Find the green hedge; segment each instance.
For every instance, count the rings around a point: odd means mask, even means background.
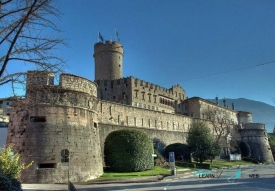
[[[196,165],[197,168],[210,169],[211,169],[211,164],[203,163],[202,164],[198,163]]]
[[[133,129],[123,129],[121,130],[114,131],[108,135],[105,141],[104,153],[105,157],[105,162],[109,169],[113,171],[122,172],[132,172],[148,170],[153,168],[154,164],[152,155],[154,151],[153,149],[153,145],[152,141],[148,135],[144,132],[139,130]]]
[[[191,168],[196,168],[196,164],[195,163],[191,163],[183,162],[176,161],[175,164],[177,166]]]
[[[245,157],[243,158],[242,159],[242,160],[255,163],[255,164],[262,163],[262,160],[257,159],[255,158]]]
[[[10,176],[4,175],[1,170],[0,168],[0,190],[3,191],[22,191],[21,185],[20,181],[19,181],[16,179]]]

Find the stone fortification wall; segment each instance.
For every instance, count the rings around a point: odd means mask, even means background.
[[[96,80],[95,82],[97,83],[98,87],[98,97],[99,99],[113,102],[124,104],[131,105],[131,96],[132,98],[131,89],[132,89],[131,84],[131,78],[119,78],[121,79],[113,80]]]
[[[98,98],[102,100],[110,101],[134,106],[134,107],[138,107],[146,109],[158,111],[163,111],[167,113],[184,113],[181,106],[181,102],[186,98],[185,91],[178,85],[173,86],[169,89],[161,87],[157,85],[132,77],[126,77],[128,78],[123,78],[115,80],[95,80],[98,85]]]
[[[98,127],[94,120],[96,116],[94,112],[83,108],[69,107],[51,106],[44,104],[36,105],[32,107],[27,105],[25,106],[21,103],[15,103],[11,115],[11,121],[9,126],[7,144],[14,146],[15,151],[20,153],[22,162],[28,163],[34,161],[33,165],[29,168],[22,171],[21,181],[25,183],[63,183],[67,181],[68,162],[63,162],[61,156],[61,150],[66,149],[70,150],[70,181],[86,181],[95,178],[103,174],[102,161]]]
[[[137,127],[151,129],[170,131],[179,132],[187,132],[192,122],[192,118],[182,115],[178,115],[166,113],[158,111],[152,111],[152,110],[135,107],[104,101],[100,101],[97,107],[98,109],[98,122],[101,123],[113,125],[121,125],[131,127]]]
[[[93,82],[85,78],[70,74],[64,74],[64,73],[60,75],[60,86],[65,89],[68,90],[72,90],[80,92],[89,93],[87,94],[92,95],[96,97],[97,97],[97,85]]]
[[[34,160],[34,164],[29,168],[22,171],[22,182],[27,183],[59,183],[67,181],[68,162],[61,160],[61,149],[68,149],[70,152],[70,181],[85,181],[96,178],[103,173],[102,160],[96,111],[97,99],[96,84],[87,80],[71,75],[63,75],[59,86],[55,86],[51,85],[47,86],[43,85],[28,86],[27,97],[24,101],[14,103],[11,113],[7,139],[7,144],[14,146],[15,152],[21,153],[21,161],[28,163]],[[83,87],[85,83],[87,90]]]
[[[182,113],[181,103],[185,98],[186,100],[186,94],[182,87],[178,85],[172,86],[172,87],[168,89],[139,79],[131,77],[132,91],[132,106],[145,108],[153,110],[162,111],[169,113]]]
[[[259,159],[265,162],[272,163],[274,163],[274,161],[271,150],[268,140],[266,131],[265,126],[264,124],[256,123],[246,123],[244,129],[240,129],[240,133],[243,141],[246,141],[249,145],[251,149],[251,157]]]

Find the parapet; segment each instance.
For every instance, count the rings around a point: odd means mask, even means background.
[[[246,123],[245,125],[245,129],[250,130],[250,129],[253,130],[265,130],[265,124],[259,123]]]
[[[96,97],[97,97],[97,85],[93,82],[85,78],[78,76],[70,74],[62,73],[60,76],[60,86],[63,88],[76,91],[87,93]]]
[[[120,43],[113,41],[105,41],[105,43],[101,42],[96,43],[94,46],[94,57],[95,55],[96,54],[102,52],[106,52],[111,51],[121,53],[123,56],[123,47]]]

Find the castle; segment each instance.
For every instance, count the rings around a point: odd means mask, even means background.
[[[133,77],[123,78],[122,72],[123,66],[123,47],[119,42],[107,41],[94,44],[95,74],[95,82],[75,75],[63,73],[59,76],[59,85],[54,85],[54,74],[44,71],[29,71],[27,75],[26,98],[18,102],[14,102],[11,108],[7,139],[7,145],[12,145],[16,151],[20,153],[22,162],[28,163],[34,161],[31,167],[22,171],[21,181],[25,183],[61,183],[67,181],[68,168],[71,181],[85,181],[93,179],[103,174],[104,152],[104,143],[106,136],[111,132],[123,128],[131,128],[142,129],[152,138],[155,148],[161,151],[168,145],[174,143],[185,143],[189,128],[193,121],[200,120],[209,120],[203,111],[215,108],[215,114],[222,116],[227,116],[226,120],[230,121],[230,130],[235,133],[224,135],[239,140],[245,140],[255,148],[254,156],[259,156],[267,162],[274,162],[265,134],[264,124],[253,124],[246,127],[251,117],[248,113],[235,111],[234,107],[230,108],[226,105],[222,106],[197,97],[188,99],[185,90],[177,84],[168,89]],[[60,154],[66,148],[70,153],[69,158],[64,159]],[[240,133],[238,124],[244,124]],[[255,152],[259,148],[262,152]]]

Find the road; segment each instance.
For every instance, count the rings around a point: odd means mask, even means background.
[[[180,191],[184,190],[197,191],[201,191],[205,190],[212,191],[220,191],[224,190],[228,191],[232,191],[236,190],[241,191],[266,190],[275,190],[275,165],[261,165],[257,166],[249,167],[245,167],[238,169],[225,169],[224,171],[218,170],[212,170],[211,172],[205,171],[195,176],[194,174],[190,174],[189,177],[179,177],[175,178],[171,177],[160,182],[142,183],[123,183],[115,184],[79,185],[75,185],[78,191],[144,191],[158,191],[163,190]],[[235,174],[240,170],[241,172],[240,176],[235,176]],[[53,189],[47,188],[49,189],[43,188],[49,190],[61,190],[57,188]],[[33,189],[25,189],[28,190],[35,190]],[[55,186],[61,186],[60,184]],[[232,177],[232,172],[234,175]]]

